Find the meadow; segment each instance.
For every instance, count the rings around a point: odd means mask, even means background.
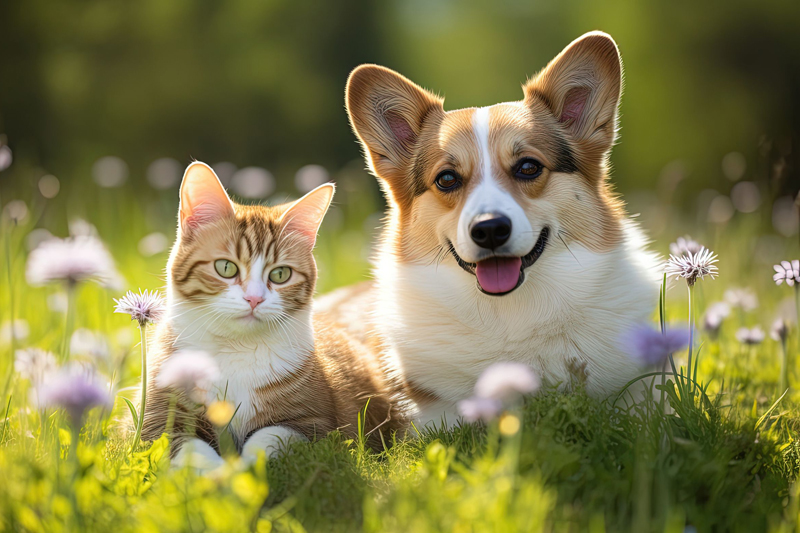
[[[800,424],[796,287],[773,282],[773,264],[800,257],[797,238],[777,234],[772,225],[773,199],[767,195],[755,208],[687,217],[657,198],[650,198],[640,222],[656,237],[651,247],[667,258],[670,243],[687,232],[719,255],[719,276],[698,281],[694,290],[696,340],[690,381],[685,350],[675,354],[676,372],[668,371],[657,394],[648,402],[631,403],[624,394],[604,401],[546,387],[487,424],[463,424],[449,431],[426,430],[377,454],[365,449],[363,439],[346,440],[335,433],[313,444],[294,444],[283,456],[245,468],[230,454],[226,471],[209,478],[169,468],[167,437],[135,447],[115,434],[115,425],[130,414],[122,397],[133,398],[140,379],[139,332],[127,316],[114,313],[114,301],[128,289],[162,289],[168,248],[173,238],[177,205],[176,182],[159,185],[158,172],[133,172],[120,182],[101,178],[114,175],[114,161],[107,161],[90,176],[21,180],[1,202],[3,262],[0,266],[0,375],[4,392],[0,436],[0,531],[416,531],[675,531],[796,531],[800,525],[800,445],[796,435]],[[383,208],[375,181],[355,162],[327,176],[318,171],[297,179],[298,190],[330,177],[339,187],[334,208],[323,225],[317,248],[320,292],[368,278],[370,253]],[[35,284],[28,267],[30,252],[51,236],[70,236],[97,236],[109,250],[121,278],[103,286],[90,281]],[[34,359],[49,351],[58,366],[76,362],[101,375],[114,403],[75,418],[56,405],[42,406],[38,395],[47,391],[47,381],[37,389]],[[651,325],[686,323],[689,318],[686,282],[669,279],[661,306],[654,300]],[[786,320],[789,330],[785,343],[770,336],[776,317]],[[271,194],[272,202],[299,196],[296,189]],[[247,181],[240,175],[239,189],[245,193]],[[784,217],[797,216],[790,206]]]

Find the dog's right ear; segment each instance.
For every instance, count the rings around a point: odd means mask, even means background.
[[[352,127],[364,146],[372,171],[380,178],[386,181],[395,193],[408,185],[402,182],[407,179],[407,170],[424,123],[428,120],[444,117],[443,100],[415,84],[403,76],[389,69],[375,65],[361,65],[350,74],[346,89],[346,105]]]

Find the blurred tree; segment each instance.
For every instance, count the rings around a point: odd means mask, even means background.
[[[0,5],[0,133],[6,133],[18,159],[63,176],[85,176],[96,158],[114,154],[127,160],[136,174],[155,158],[169,156],[185,163],[191,158],[268,167],[285,186],[299,167],[310,162],[337,168],[360,156],[343,109],[343,85],[350,70],[360,62],[377,62],[395,68],[421,84],[445,95],[447,108],[488,104],[521,97],[520,85],[579,34],[596,28],[610,32],[620,44],[626,68],[626,91],[622,105],[622,138],[614,154],[615,180],[623,190],[654,188],[670,162],[681,161],[678,197],[709,187],[730,188],[721,168],[722,156],[735,150],[747,156],[746,180],[757,176],[760,138],[774,139],[781,147],[782,171],[774,187],[788,192],[798,187],[797,141],[800,135],[800,35],[800,3],[795,0],[711,3],[566,0],[554,3],[513,0],[345,0],[334,2],[139,0],[4,0]]]

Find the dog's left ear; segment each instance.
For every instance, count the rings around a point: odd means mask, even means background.
[[[349,75],[346,91],[346,106],[353,130],[361,141],[369,164],[375,175],[389,186],[389,193],[398,200],[414,189],[413,178],[410,174],[411,163],[425,122],[438,122],[444,117],[443,100],[398,73],[377,65],[360,65]]]
[[[586,155],[603,157],[613,145],[617,129],[617,111],[622,88],[622,65],[617,45],[608,34],[596,31],[585,34],[571,43],[538,74],[524,86],[526,104],[532,105],[538,101],[544,103],[580,146]]]

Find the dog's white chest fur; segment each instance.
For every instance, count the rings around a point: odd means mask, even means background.
[[[590,395],[604,396],[618,390],[642,371],[625,355],[620,338],[635,322],[646,320],[656,308],[659,276],[655,257],[643,250],[638,230],[626,226],[627,242],[613,252],[598,254],[572,243],[569,251],[553,242],[537,262],[526,271],[526,281],[514,293],[499,297],[481,294],[475,286],[475,278],[450,261],[437,266],[400,265],[390,260],[381,261],[378,270],[379,298],[378,323],[389,342],[389,366],[414,386],[433,393],[442,401],[419,414],[420,422],[439,421],[444,414],[449,422],[456,420],[455,403],[472,395],[475,382],[486,367],[499,361],[517,361],[530,365],[545,383],[567,387],[573,380],[583,379]]]

